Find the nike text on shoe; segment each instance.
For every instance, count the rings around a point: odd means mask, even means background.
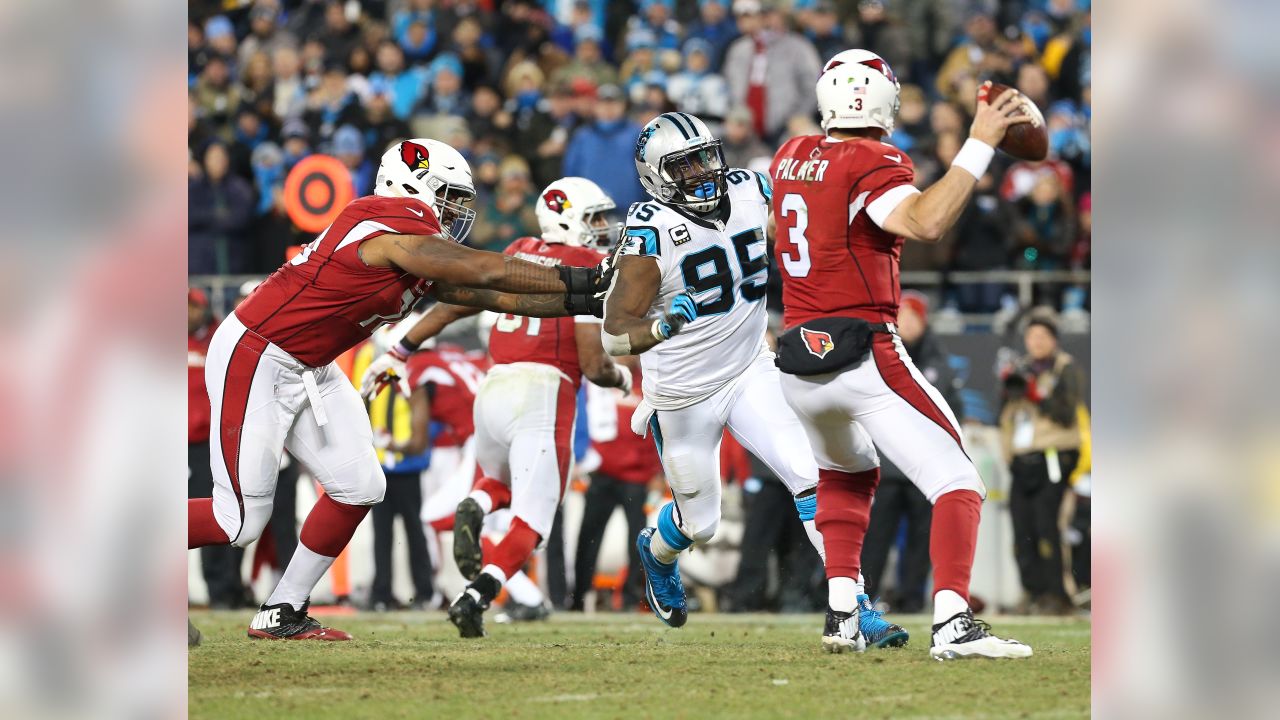
[[[296,610],[288,602],[269,606],[263,605],[251,621],[248,631],[248,637],[259,639],[290,639],[297,640],[308,639],[334,641],[345,641],[351,639],[351,635],[343,631],[325,627],[308,615],[309,600]]]
[[[636,543],[645,573],[646,585],[645,589],[647,602],[655,615],[666,625],[676,628],[682,627],[687,621],[688,613],[684,589],[679,575],[678,560],[669,565],[661,563],[654,557],[650,548],[652,537],[656,529],[651,527],[644,529],[638,536]]]
[[[453,601],[448,611],[448,619],[458,628],[461,638],[478,638],[486,636],[483,619],[484,612],[489,605],[475,588],[468,587]]]
[[[833,610],[828,606],[822,642],[823,649],[830,653],[859,652],[865,651],[867,644],[866,639],[859,627],[858,611],[847,613]]]
[[[859,612],[859,626],[868,646],[877,648],[892,647],[900,647],[906,645],[909,639],[909,633],[901,627],[882,619],[883,612],[876,609],[875,605],[867,595],[863,594],[857,596]]]
[[[1026,658],[1032,655],[1032,648],[1016,640],[999,638],[990,634],[990,625],[974,618],[971,610],[966,610],[932,627],[932,644],[929,655],[939,661],[977,657],[992,658]]]
[[[481,530],[484,519],[484,513],[478,502],[469,497],[460,502],[455,512],[455,520],[453,540],[453,553],[458,569],[465,579],[472,582],[479,575],[483,564],[481,538]]]

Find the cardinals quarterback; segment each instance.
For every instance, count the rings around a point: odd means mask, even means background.
[[[189,500],[189,548],[229,542],[242,547],[257,539],[270,517],[280,459],[285,448],[308,468],[325,491],[302,526],[299,546],[273,592],[249,626],[251,638],[347,640],[347,633],[323,627],[307,614],[310,592],[347,543],[370,507],[382,500],[386,481],[374,452],[372,432],[359,395],[335,363],[336,356],[369,337],[381,324],[402,318],[422,295],[500,311],[554,317],[592,312],[605,279],[599,269],[549,266],[461,246],[475,213],[466,206],[476,195],[469,166],[457,150],[432,139],[397,142],[382,156],[374,195],[354,200],[305,250],[270,276],[219,326],[208,348],[205,374],[211,405],[211,463],[214,480],[213,498]]]
[[[577,393],[584,376],[594,384],[631,390],[630,370],[613,362],[601,345],[599,322],[593,317],[544,320],[517,312],[501,315],[491,329],[488,346],[493,363],[477,391],[474,413],[477,463],[485,476],[457,507],[454,525],[454,554],[460,571],[472,583],[453,601],[448,614],[463,638],[484,636],[483,614],[505,584],[524,567],[536,547],[548,537],[570,473]],[[535,212],[543,235],[518,239],[506,249],[505,254],[550,267],[594,266],[604,258],[599,248],[606,247],[613,229],[607,218],[615,204],[596,184],[584,178],[570,177],[552,182],[538,197]],[[406,335],[402,343],[366,370],[362,387],[372,392],[398,359],[460,318],[480,312],[476,307],[461,307],[448,301],[437,304]],[[482,556],[480,532],[485,515],[509,503],[513,517],[509,530],[487,559]]]
[[[888,63],[865,49],[840,52],[826,64],[815,88],[825,134],[791,138],[777,153],[771,165],[777,226],[776,260],[782,275],[787,332],[780,340],[778,365],[783,371],[783,393],[805,427],[821,468],[816,519],[827,547],[830,599],[824,643],[841,643],[841,626],[861,611],[839,589],[857,584],[862,543],[879,474],[878,447],[934,503],[930,548],[935,575],[934,618],[930,655],[937,659],[972,657],[1028,657],[1033,651],[1023,643],[993,637],[968,607],[968,588],[985,488],[966,451],[960,427],[942,397],[913,365],[893,325],[900,301],[899,259],[903,238],[935,243],[956,221],[1009,126],[1027,121],[1015,90],[978,105],[970,136],[941,180],[922,192],[913,187],[913,166],[906,153],[882,140],[893,128],[900,87]]]

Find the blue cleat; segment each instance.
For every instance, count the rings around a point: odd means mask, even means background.
[[[643,529],[637,539],[636,544],[645,573],[646,583],[646,599],[655,616],[665,624],[674,628],[682,627],[687,621],[688,613],[684,589],[679,575],[678,560],[668,565],[658,561],[651,551],[651,538],[657,529],[651,527]]]
[[[882,618],[883,613],[877,609],[867,594],[857,595],[859,610],[859,627],[866,640],[867,646],[879,648],[904,646],[909,641],[909,634],[905,629]]]

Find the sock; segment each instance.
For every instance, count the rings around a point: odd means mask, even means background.
[[[502,569],[494,565],[488,565],[483,568],[479,576],[472,583],[468,585],[465,592],[473,593],[486,608],[499,593],[507,580],[507,577]]]
[[[543,604],[544,596],[540,588],[521,570],[508,579],[505,586],[511,599],[518,604],[526,606],[539,606]]]
[[[483,477],[475,483],[469,497],[477,501],[484,512],[488,514],[500,509],[510,507],[512,497],[510,488],[499,481],[488,477]]]
[[[670,564],[676,560],[680,552],[692,545],[692,540],[679,529],[674,517],[674,502],[669,502],[660,509],[657,524],[657,530],[651,538],[650,550],[659,563]]]
[[[541,538],[539,534],[529,527],[521,517],[517,516],[512,521],[511,526],[504,538],[494,547],[489,567],[495,567],[502,572],[501,579],[504,581],[522,569],[528,561]]]
[[[839,577],[854,578],[860,576],[860,556],[869,521],[872,498],[879,481],[879,467],[871,470],[855,473],[820,469],[817,493],[816,527],[820,532],[826,551],[826,571],[828,579]]]
[[[948,620],[956,615],[965,611],[968,607],[967,601],[957,593],[951,590],[940,590],[934,594],[934,615],[933,624],[939,624]]]
[[[454,516],[450,515],[445,517],[434,520],[426,525],[438,533],[448,531],[452,531],[454,527]]]
[[[482,559],[486,557],[492,557],[496,547],[496,544],[487,536],[482,535],[481,540]]]
[[[857,604],[857,588],[855,582],[851,577],[828,577],[828,585],[829,605],[832,610],[849,613],[853,612]]]
[[[217,522],[213,511],[212,498],[188,499],[188,529],[189,549],[202,547],[210,545],[227,544],[230,540]]]
[[[967,607],[969,583],[976,549],[976,542],[981,510],[982,499],[976,492],[969,490],[957,490],[944,494],[935,501],[932,516],[930,542],[930,558],[933,566],[935,595],[935,623],[944,620]],[[960,599],[960,609],[943,616],[943,608],[936,600],[944,590],[950,591]],[[948,609],[954,605],[947,603]]]
[[[866,594],[865,589],[865,579],[860,571],[857,576],[856,583],[856,591],[857,595],[861,596]]]
[[[819,555],[824,565],[826,561],[825,547],[822,538],[821,533],[817,530],[815,518],[816,510],[816,488],[793,497],[798,515],[804,527],[809,540]]]
[[[297,547],[279,582],[265,604],[272,605],[288,602],[297,610],[306,602],[315,586],[349,542],[359,524],[369,512],[369,506],[346,505],[333,500],[327,495],[322,495],[302,526]]]

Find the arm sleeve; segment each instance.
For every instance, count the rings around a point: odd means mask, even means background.
[[[861,198],[867,214],[876,225],[882,227],[889,216],[905,198],[920,192],[913,184],[914,176],[914,168],[909,158],[901,151],[888,145],[883,145],[884,152],[881,157],[876,158],[878,164],[858,178],[854,190],[857,197]]]

